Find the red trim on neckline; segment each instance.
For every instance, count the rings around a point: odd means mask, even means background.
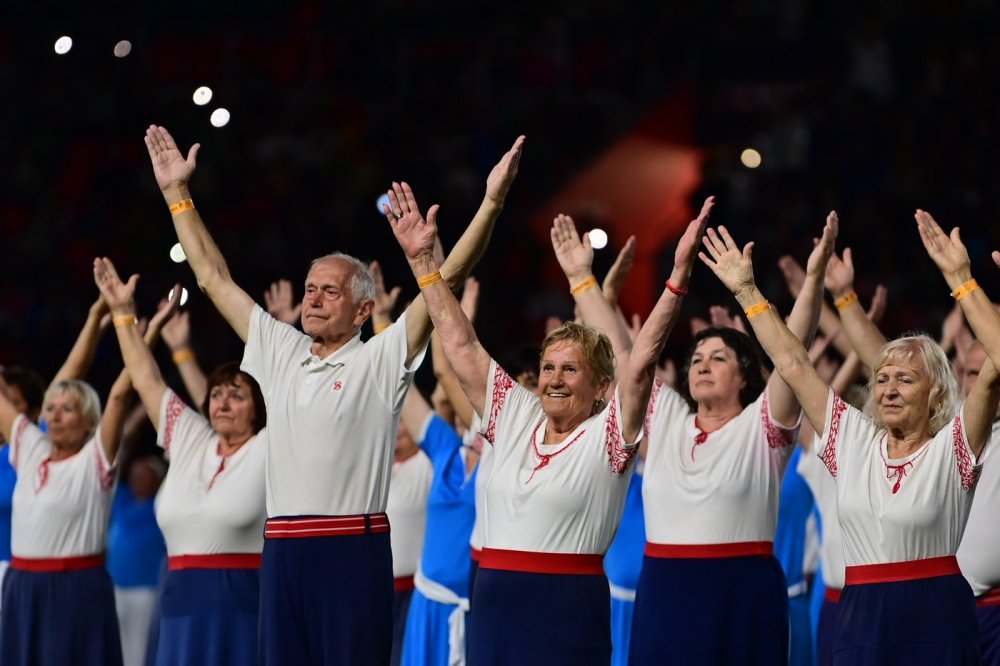
[[[672,559],[704,559],[749,556],[773,556],[773,542],[764,541],[762,542],[742,542],[715,544],[663,544],[647,542],[644,553],[647,556],[655,558]]]
[[[549,574],[604,575],[602,554],[554,553],[482,548],[479,568]]]
[[[914,580],[952,575],[961,573],[955,556],[928,558],[910,561],[846,567],[846,586]]]

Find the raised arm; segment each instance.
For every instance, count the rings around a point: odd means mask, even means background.
[[[13,423],[19,413],[10,398],[9,387],[1,373],[0,376],[0,441],[5,442],[9,442]]]
[[[460,382],[448,359],[438,333],[434,332],[431,337],[431,354],[434,373],[439,385],[444,392],[454,411],[467,427],[472,424],[475,411],[468,397],[463,390]],[[478,281],[471,276],[466,282],[460,302],[460,306],[471,324],[474,323],[478,307],[478,300],[480,289]]]
[[[89,309],[87,319],[67,357],[50,384],[50,387],[61,381],[71,379],[83,379],[91,367],[100,337],[106,325],[105,316],[108,312],[108,307],[103,298],[99,296]]]
[[[754,281],[751,257],[753,242],[747,243],[741,251],[723,226],[717,231],[709,229],[703,241],[707,252],[699,252],[699,257],[734,295],[745,312],[757,339],[772,361],[777,373],[793,392],[814,429],[821,432],[824,426],[829,387],[817,373],[802,342],[788,327],[775,309],[771,308]],[[836,231],[829,218],[823,234],[813,254],[819,252],[828,256],[832,252]]]
[[[683,296],[687,293],[691,273],[697,253],[715,198],[710,196],[705,201],[698,217],[690,223],[678,243],[672,272],[656,304],[636,336],[631,353],[627,359],[624,370],[619,373],[619,393],[622,411],[623,434],[626,441],[633,441],[643,426],[658,360],[666,340],[677,320]]]
[[[840,334],[842,330],[840,320],[833,307],[824,300],[821,307],[818,329],[845,358],[851,351],[850,343],[845,336]],[[793,298],[797,299],[805,282],[806,276],[805,269],[792,257],[787,255],[780,258],[778,264],[790,293]]]
[[[834,252],[827,265],[825,280],[827,290],[831,293],[840,316],[840,320],[852,349],[857,352],[862,364],[870,368],[875,361],[880,350],[888,342],[874,321],[870,319],[861,305],[853,285],[855,273],[851,248],[845,248],[841,259]]]
[[[592,271],[594,252],[587,233],[580,239],[571,216],[559,214],[554,220],[550,233],[554,253],[567,279],[579,313],[584,324],[597,328],[606,334],[610,340],[616,356],[616,367],[619,374],[625,367],[632,345],[624,320],[620,318],[605,297]]]
[[[299,325],[302,305],[301,301],[295,302],[291,280],[281,279],[272,283],[264,295],[265,308],[268,313],[277,320],[293,326]]]
[[[478,414],[482,415],[485,405],[490,358],[480,343],[470,322],[448,284],[443,278],[433,252],[437,231],[435,222],[437,206],[431,206],[426,219],[418,212],[415,201],[401,201],[391,194],[392,209],[386,211],[395,236],[405,254],[422,293],[407,309],[407,324],[409,330],[411,313],[416,312],[425,318],[429,309],[431,319],[463,390]],[[413,310],[419,304],[420,311]],[[399,212],[398,216],[391,211]]]
[[[119,432],[127,410],[126,398],[133,384],[155,429],[159,429],[160,404],[167,388],[148,345],[154,343],[159,332],[175,308],[180,296],[180,289],[175,287],[173,301],[164,304],[150,322],[144,339],[134,324],[136,310],[134,300],[135,288],[139,275],[132,275],[126,284],[121,281],[112,262],[106,258],[97,258],[94,262],[94,278],[113,315],[116,333],[125,365],[125,369],[113,387],[102,422],[102,430],[105,436],[105,447],[109,446],[113,439],[116,447],[118,437],[111,438],[110,423],[106,426],[105,422],[114,408],[121,414],[113,414],[113,420],[122,419],[117,424]],[[108,451],[109,460],[114,458],[114,451]]]
[[[511,147],[494,167],[488,176],[485,196],[478,211],[443,263],[435,262],[450,289],[456,290],[461,286],[483,254],[488,243],[494,224],[502,209],[510,187],[516,177],[525,137],[520,135]],[[430,334],[430,319],[427,314],[427,306],[423,298],[417,297],[406,309],[408,360],[412,359],[425,345]],[[414,214],[422,221],[417,204],[407,183],[394,184],[390,193],[390,206],[384,208],[388,219],[399,221]],[[428,218],[432,212],[436,215],[437,206],[433,206],[428,212]],[[414,218],[407,224],[417,224],[418,220]]]
[[[372,322],[374,334],[379,334],[393,323],[392,313],[401,291],[401,287],[397,286],[387,290],[385,285],[384,276],[381,266],[378,261],[372,261],[368,267],[375,283],[375,295],[372,313]]]
[[[188,182],[195,169],[200,144],[193,144],[185,158],[177,147],[173,138],[164,127],[151,126],[146,130],[145,141],[151,160],[156,181],[171,212],[176,233],[200,287],[244,342],[248,339],[250,316],[254,305],[253,299],[233,281],[225,260],[204,224],[191,198]]]
[[[950,235],[946,235],[930,214],[919,209],[915,215],[921,239],[929,255],[935,263],[952,291],[952,295],[961,306],[966,319],[995,366],[1000,366],[1000,315],[987,295],[972,277],[969,255],[960,237],[959,228],[953,228]]]
[[[192,402],[199,410],[204,401],[208,391],[207,384],[207,378],[199,363],[190,341],[190,311],[179,312],[164,324],[161,336],[171,352],[172,360],[176,367]]]

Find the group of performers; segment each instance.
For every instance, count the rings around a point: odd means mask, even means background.
[[[976,281],[958,231],[946,234],[928,212],[916,211],[916,230],[971,330],[951,343],[955,359],[923,333],[887,341],[877,327],[879,303],[866,313],[854,290],[850,250],[837,254],[838,218],[830,212],[804,268],[783,265],[796,301],[784,319],[756,286],[751,242],[741,246],[724,227],[709,228],[711,196],[678,241],[670,277],[641,325],[629,326],[616,301],[636,241],[629,241],[602,287],[592,272],[593,248],[565,214],[552,221],[551,244],[577,308],[577,319],[551,328],[536,352],[492,356],[480,343],[473,323],[479,286],[469,274],[484,251],[517,172],[525,138],[520,136],[488,175],[483,204],[446,257],[436,234],[437,205],[423,212],[407,183],[392,183],[384,213],[421,292],[393,322],[397,290],[386,290],[380,268],[338,251],[315,259],[306,276],[301,309],[261,308],[233,279],[188,190],[200,146],[183,153],[164,127],[150,126],[145,138],[154,174],[198,284],[246,346],[243,358],[202,376],[188,347],[173,352],[194,407],[165,384],[150,347],[176,311],[179,288],[141,331],[134,301],[139,276],[120,276],[110,258],[95,258],[92,275],[101,297],[88,322],[109,311],[125,366],[104,404],[82,379],[81,362],[68,363],[43,395],[11,368],[0,382],[0,433],[7,442],[12,492],[9,563],[0,598],[0,664],[122,664],[115,596],[102,560],[131,392],[136,392],[170,464],[155,506],[168,557],[157,613],[155,664],[472,664],[788,664],[814,657],[820,664],[1000,664],[1000,530],[990,517],[1000,506],[1000,474],[990,452],[1000,399],[1000,315]],[[731,292],[745,316],[699,329],[675,376],[657,366],[699,261]],[[826,588],[815,637],[802,652],[799,636],[811,633],[803,546],[810,509],[795,493],[814,497],[821,528],[821,579]],[[429,347],[437,386],[429,398],[411,385]],[[789,544],[776,541],[780,514],[803,532]],[[371,318],[375,335],[362,342],[361,329]],[[774,366],[769,375],[757,351],[759,344]],[[832,363],[826,347],[839,349],[843,361]]]

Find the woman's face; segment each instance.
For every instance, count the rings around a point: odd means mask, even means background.
[[[542,355],[538,380],[538,388],[543,409],[548,417],[567,423],[572,427],[587,419],[591,414],[595,401],[602,396],[608,383],[604,381],[601,386],[595,387],[591,368],[582,348],[578,343],[567,341],[559,341],[546,348]]]
[[[721,404],[735,403],[739,405],[739,394],[746,383],[741,371],[736,352],[725,344],[720,337],[709,337],[699,342],[692,355],[688,376],[689,393],[698,404],[706,402]]]
[[[912,431],[928,425],[930,418],[930,398],[931,384],[923,363],[919,357],[914,356],[907,361],[891,361],[879,368],[875,374],[874,397],[879,416],[886,428]]]
[[[51,396],[45,406],[45,418],[48,435],[53,445],[62,448],[79,449],[86,443],[87,437],[93,425],[86,420],[83,414],[80,400],[76,394],[69,390]]]
[[[230,439],[246,441],[254,434],[253,427],[256,412],[251,389],[242,375],[236,375],[231,382],[223,383],[211,387],[209,397],[209,419],[213,429],[226,439]]]

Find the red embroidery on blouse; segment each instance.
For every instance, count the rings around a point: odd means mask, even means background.
[[[491,401],[491,407],[486,429],[484,435],[487,441],[494,443],[497,419],[506,399],[508,393],[514,382],[512,378],[498,365],[495,368]]]
[[[691,451],[691,455],[692,463],[695,459],[695,453],[698,446],[704,444],[707,440],[709,433],[703,430],[698,423],[697,416],[695,416],[694,423],[694,427],[698,432],[695,436]]]
[[[648,438],[651,430],[651,423],[654,413],[659,394],[663,387],[663,382],[655,378],[651,391],[650,397],[647,408],[647,412],[644,424],[644,436]]]
[[[837,440],[841,423],[842,414],[846,411],[847,407],[846,403],[836,394],[834,394],[831,408],[832,410],[830,428],[826,445],[820,456],[821,459],[833,477],[836,478],[838,473],[836,454]]]
[[[102,445],[99,439],[94,441],[94,447],[96,459],[99,482],[101,489],[106,491],[111,488],[114,482],[115,474],[117,468],[115,464],[108,468],[105,464],[104,457],[102,454]]]
[[[47,457],[40,465],[38,469],[38,476],[35,489],[35,494],[38,494],[46,485],[49,478],[49,466],[51,461],[51,457]]]
[[[975,468],[972,462],[967,445],[962,434],[961,415],[957,415],[953,422],[953,444],[958,470],[961,478],[962,488],[965,491],[969,491],[977,483],[981,468]]]
[[[530,483],[536,472],[543,468],[548,466],[550,460],[568,449],[586,433],[586,428],[577,434],[568,444],[550,454],[542,454],[539,450],[537,444],[537,433],[542,424],[546,420],[544,416],[536,426],[531,437],[531,442],[534,453],[540,460],[533,470],[525,484]]]
[[[169,452],[173,437],[175,428],[179,420],[180,416],[188,406],[173,392],[168,400],[166,411],[166,423],[165,432],[163,440],[163,447],[165,451]]]
[[[796,429],[783,429],[773,422],[770,415],[768,403],[768,395],[766,392],[762,401],[761,410],[763,423],[768,444],[771,449],[783,448],[795,444]]]
[[[217,478],[224,471],[226,458],[223,457],[218,468],[211,479],[207,489],[209,491],[211,491]]]
[[[892,489],[892,493],[896,494],[900,488],[902,480],[906,477],[907,472],[928,449],[929,445],[924,447],[919,454],[909,461],[899,465],[891,465],[882,453],[882,441],[886,439],[884,433],[879,443],[879,452],[885,466],[887,479],[896,479]]]
[[[27,417],[22,417],[15,432],[13,437],[10,439],[17,445],[13,447],[13,452],[14,454],[10,461],[12,467],[16,470],[17,468],[17,459],[22,445],[21,438],[24,432],[30,424],[30,422]]]
[[[617,401],[612,399],[606,423],[607,451],[612,472],[618,475],[622,475],[638,452],[638,446],[628,447],[624,446],[621,433],[618,426],[617,413]]]

